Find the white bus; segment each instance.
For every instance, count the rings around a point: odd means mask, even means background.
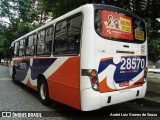
[[[130,12],[116,7],[98,4],[87,4],[76,9],[36,29],[12,42],[10,49],[12,56],[10,67],[10,72],[14,82],[20,81],[35,90],[39,92],[40,100],[43,104],[48,104],[49,100],[54,100],[80,110],[85,111],[89,111],[102,108],[103,107],[143,97],[145,96],[147,83],[146,79],[147,71],[147,44],[145,23],[141,18]]]

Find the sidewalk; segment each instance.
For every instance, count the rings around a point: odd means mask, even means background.
[[[151,73],[160,73],[160,68],[156,69],[148,69],[148,72]]]
[[[3,61],[5,60],[1,60],[1,61],[0,65],[5,66],[7,66],[7,63],[5,62]]]

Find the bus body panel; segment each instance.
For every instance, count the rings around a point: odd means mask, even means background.
[[[51,99],[52,99],[65,104],[73,107],[77,109],[80,109],[80,84],[79,86],[80,80],[80,57],[71,57],[73,58],[68,58],[54,73],[49,76],[47,80],[48,80],[49,95]],[[62,58],[57,58],[60,59],[64,59]]]
[[[95,68],[94,58],[93,60],[94,56],[94,10],[93,5],[88,5],[84,7],[83,10],[84,19],[83,20],[83,26],[82,30],[83,32],[81,44],[81,55],[80,53],[81,59],[81,69],[93,69],[94,66]]]
[[[98,75],[99,87],[99,91],[96,91],[92,89],[90,77],[84,76],[82,75],[80,83],[82,85],[80,86],[84,85],[83,87],[81,87],[81,110],[86,111],[88,111],[101,108],[102,107],[127,101],[135,99],[144,97],[144,96],[146,92],[147,82],[144,75],[146,71],[148,57],[147,59],[147,40],[144,41],[146,42],[140,43],[132,43],[113,40],[105,39],[99,36],[95,30],[91,29],[94,31],[94,42],[86,42],[84,46],[83,41],[82,42],[82,50],[84,50],[84,52],[82,52],[81,59],[81,69],[94,69],[97,71]],[[88,85],[90,80],[90,85],[86,86],[83,81],[84,79]],[[126,64],[124,60],[129,61],[130,65]],[[89,35],[93,35],[93,33],[88,31]],[[93,24],[94,29],[95,27],[91,20],[89,24]],[[94,55],[90,52],[90,51],[94,51]],[[91,59],[87,61],[86,57]],[[91,17],[88,12],[88,16]],[[88,49],[87,53],[85,50]],[[94,64],[92,63],[93,61],[94,59]],[[120,69],[123,68],[123,70]],[[93,48],[94,45],[94,50]]]
[[[18,63],[12,63],[14,64],[10,67],[14,66],[14,68],[18,65],[23,65],[23,69],[20,69],[22,70],[16,68],[16,72],[22,72],[26,70],[25,75],[23,75],[17,74],[17,75],[18,80],[35,90],[38,90],[38,83],[37,81],[39,76],[42,75],[46,78],[48,85],[49,93],[49,97],[52,99],[62,103],[73,107],[80,110],[81,109],[80,102],[80,56],[72,57],[73,56],[54,57],[52,54],[50,57],[30,56],[27,58],[21,58],[17,57],[13,58],[13,61]],[[33,33],[45,28],[46,27],[51,25],[66,18],[78,13],[83,12],[81,7],[64,15],[49,23],[48,24],[41,27],[36,30],[33,31],[29,34],[34,34]],[[24,38],[30,35],[28,34],[14,41],[15,42]],[[11,75],[13,74],[12,70],[10,71]],[[24,78],[18,78],[18,77],[22,76]],[[85,7],[83,8],[89,8],[87,7],[83,6]],[[26,62],[28,63],[26,65],[25,61]]]
[[[95,69],[94,56],[95,56],[94,53],[94,10],[93,5],[88,5],[83,8],[84,19],[83,26],[83,34],[81,44],[81,69],[80,67],[81,71],[83,69]],[[80,86],[80,90],[81,92],[85,89],[91,88],[91,85],[89,77],[83,76],[81,74]]]
[[[101,93],[98,92],[93,90],[92,88],[83,90],[81,94],[83,95],[81,95],[83,99],[81,99],[82,107],[81,111],[89,111],[102,108],[103,107],[111,105],[120,103],[135,99],[144,97],[146,90],[145,92],[146,88],[146,84],[148,83],[144,83],[143,87],[138,87],[130,89],[129,89],[118,91],[109,92]],[[139,90],[139,94],[137,97],[137,93]]]
[[[14,62],[15,69],[18,77],[15,78],[19,79],[17,80],[25,84],[33,89],[37,91],[38,89],[37,83],[37,79],[39,75],[44,75],[44,76],[47,80],[49,91],[49,97],[52,99],[65,104],[73,107],[77,109],[80,109],[80,62],[80,58],[78,55],[77,57],[53,58],[29,58],[15,59]],[[20,72],[21,70],[21,74]]]
[[[141,86],[143,85],[144,77],[144,71],[147,66],[147,60],[146,55],[147,51],[146,47],[146,42],[142,43],[144,44],[140,44],[126,43],[113,41],[106,39],[104,39],[100,37],[95,33],[95,60],[96,68],[98,72],[99,82],[100,92],[109,92],[118,90],[131,88]],[[122,59],[128,59],[131,61],[130,65],[126,66]],[[117,53],[117,51],[131,51],[135,54],[120,53]],[[136,67],[135,69],[129,70],[125,68],[122,70],[121,71],[122,66],[123,64],[123,67]],[[142,55],[141,47],[144,46],[145,46],[144,52]],[[126,45],[130,47],[129,48],[125,48],[124,46]],[[120,82],[116,82],[116,78],[117,80],[121,80]],[[138,82],[143,84],[136,84],[134,83],[139,83]],[[134,65],[132,62],[135,62]],[[135,60],[138,59],[137,61]],[[121,83],[122,80],[122,85]]]
[[[34,89],[34,90],[38,90],[37,85],[37,79],[40,74],[44,75],[42,74],[53,64],[56,59],[57,58],[43,58],[37,57],[39,58],[27,58],[15,59],[14,62],[14,68],[16,71],[16,76],[15,76],[18,81],[20,81],[30,87]]]

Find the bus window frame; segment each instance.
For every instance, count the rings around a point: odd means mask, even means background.
[[[55,57],[59,57],[68,56],[80,56],[81,50],[81,46],[82,42],[81,44],[82,40],[83,28],[83,24],[84,16],[82,11],[81,11],[79,12],[78,12],[65,18],[60,20],[61,21],[56,22],[54,26],[54,36],[53,40],[54,38],[52,45],[53,43],[52,47],[53,45],[52,49],[54,58]],[[82,23],[81,28],[81,32],[80,30],[81,34],[80,38],[79,53],[77,54],[55,54],[55,44],[56,30],[56,26],[57,24],[62,22],[66,20],[67,21],[73,18],[77,17],[80,16],[81,16],[81,25]],[[67,29],[67,35],[68,33],[68,27]]]
[[[14,44],[14,57],[19,57],[19,53],[20,41],[15,41]],[[15,52],[16,44],[18,44],[17,50],[16,51],[16,55]]]
[[[37,32],[37,38],[36,42],[37,40],[36,48],[36,56],[45,57],[50,57],[52,54],[52,47],[53,49],[52,45],[54,40],[54,35],[55,27],[53,23],[52,25],[50,25],[42,29]],[[40,44],[44,44],[44,48],[45,46],[48,42],[51,42],[51,51],[50,49],[49,54],[45,54],[45,47],[43,53],[44,54],[39,54],[37,53],[38,51],[38,45]],[[52,36],[52,40],[48,41],[46,41],[46,34],[48,29],[52,27],[53,28],[52,31],[53,29],[52,34],[53,32]],[[39,40],[38,33],[39,35],[41,31],[42,33],[42,31],[46,32],[44,34],[44,42],[43,43],[39,43]]]
[[[132,43],[137,44],[141,44],[145,42],[147,38],[146,24],[144,20],[138,16],[128,11],[121,8],[116,7],[108,5],[95,5],[94,8],[94,27],[95,31],[98,35],[99,36],[102,38],[113,41],[119,42]],[[133,19],[137,19],[144,23],[144,30],[145,28],[144,35],[144,41],[138,40],[135,39],[135,35],[133,40],[128,40],[119,38],[115,38],[105,37],[99,34],[96,29],[96,11],[98,10],[104,10],[116,12],[125,14],[127,16],[132,18]],[[133,27],[132,29],[134,30]],[[133,34],[134,36],[134,33]]]
[[[54,24],[51,25],[47,26],[45,29],[45,38],[44,42],[46,46],[48,44],[46,43],[51,43],[51,47],[49,52],[51,52],[49,54],[45,54],[45,56],[51,56],[53,52],[52,48],[53,49],[52,43],[53,45],[54,37],[55,28]],[[53,35],[49,36],[50,38],[52,36],[52,40],[47,40],[47,30],[52,28],[52,34]],[[45,50],[44,51],[45,53]]]
[[[26,43],[24,42],[26,42],[24,38],[20,40],[19,39],[19,57],[24,57],[26,53],[26,45],[25,47]],[[21,42],[23,42],[23,48],[20,48],[21,46]],[[20,50],[22,50],[22,55],[20,55]]]
[[[35,34],[37,36],[37,34],[38,33],[34,33],[29,35],[25,38],[25,57],[35,56],[36,54],[36,47],[37,37],[36,37],[35,41],[33,41]],[[32,55],[30,50],[30,54],[26,54],[27,47],[28,45],[30,35],[31,37],[32,35],[32,39],[33,43],[30,47],[31,50],[34,45],[34,55],[33,53]]]

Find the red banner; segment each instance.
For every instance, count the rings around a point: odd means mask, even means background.
[[[102,36],[107,37],[117,38],[129,40],[133,40],[133,35],[132,22],[132,18],[127,16],[125,16],[122,14],[117,13],[115,12],[104,10],[102,10]]]

